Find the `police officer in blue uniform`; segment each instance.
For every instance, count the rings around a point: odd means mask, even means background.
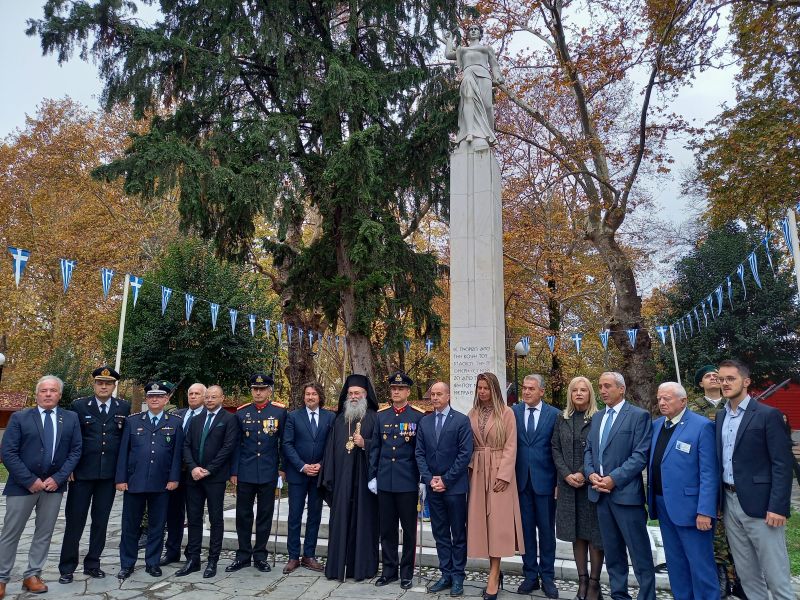
[[[88,550],[83,562],[85,574],[95,578],[105,578],[105,573],[100,567],[100,559],[105,545],[108,522],[115,496],[115,473],[122,432],[126,417],[130,414],[130,405],[127,401],[111,397],[121,375],[108,366],[101,366],[92,372],[94,395],[74,400],[70,408],[77,414],[81,426],[82,442],[81,458],[70,479],[65,511],[66,523],[59,564],[60,577],[58,583],[67,584],[73,582],[73,573],[79,564],[79,545],[91,507],[91,523]]]
[[[237,411],[236,416],[240,431],[239,443],[233,459],[231,481],[237,486],[236,523],[238,546],[235,560],[226,568],[226,572],[233,572],[253,564],[259,571],[266,572],[271,570],[268,560],[267,543],[271,532],[276,488],[280,470],[282,438],[288,410],[282,405],[271,401],[274,381],[271,376],[261,373],[256,373],[250,377],[250,385],[253,402],[241,406]],[[252,542],[253,520],[253,503],[257,499],[258,503],[256,519],[255,546]]]
[[[375,585],[380,587],[398,580],[398,520],[403,531],[403,550],[399,563],[399,576],[401,588],[408,589],[412,587],[416,538],[416,518],[418,511],[419,494],[424,495],[424,488],[421,484],[415,456],[417,427],[425,413],[409,404],[408,400],[413,382],[405,373],[398,371],[388,378],[392,400],[391,405],[378,411],[370,452],[370,488],[374,493],[377,489],[380,520],[380,538],[382,554],[382,576],[376,580]]]
[[[116,489],[125,492],[122,515],[122,533],[119,547],[121,567],[117,577],[121,580],[127,579],[133,572],[138,553],[137,543],[139,528],[146,508],[148,512],[148,537],[145,558],[146,572],[155,578],[162,575],[159,565],[163,544],[168,502],[168,492],[177,488],[180,478],[183,438],[182,419],[163,411],[169,393],[160,382],[152,382],[145,386],[147,410],[130,416],[125,421],[116,472]]]

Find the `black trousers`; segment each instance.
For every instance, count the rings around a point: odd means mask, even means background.
[[[79,546],[91,507],[91,522],[88,551],[84,559],[84,568],[99,568],[101,556],[105,546],[109,518],[116,492],[114,478],[106,479],[73,481],[69,483],[65,510],[66,524],[60,557],[59,568],[60,574],[72,574],[79,564]]]
[[[185,552],[187,559],[199,561],[202,542],[204,510],[207,504],[210,524],[210,536],[208,556],[209,560],[217,561],[221,552],[224,529],[224,521],[223,510],[226,482],[208,482],[191,480],[186,489],[187,498],[188,540]]]
[[[179,483],[179,487],[175,490],[169,492],[169,499],[166,524],[167,526],[167,534],[165,544],[165,553],[167,557],[174,559],[179,558],[181,554],[181,547],[183,542],[184,528],[186,513],[187,496],[186,492],[187,486],[187,473],[184,472]]]
[[[237,485],[236,514],[236,525],[238,541],[238,549],[236,555],[236,560],[243,561],[263,561],[267,560],[267,544],[271,531],[274,509],[276,481],[263,484],[248,483],[239,481]],[[255,546],[252,542],[252,537],[254,514],[253,505],[257,500]]]
[[[399,541],[398,520],[403,531],[403,549],[399,567],[400,579],[409,580],[413,578],[415,549],[416,545],[416,525],[418,493],[414,491],[410,492],[384,492],[379,490],[378,495],[380,526],[380,539],[382,556],[383,576],[389,578],[398,577],[398,545]]]
[[[164,530],[169,492],[165,491],[161,492],[139,493],[125,492],[122,515],[122,531],[119,548],[121,568],[133,568],[138,558],[138,545],[139,533],[143,517],[146,509],[148,514],[147,543],[145,554],[145,565],[151,567],[159,565],[161,552],[163,548]]]

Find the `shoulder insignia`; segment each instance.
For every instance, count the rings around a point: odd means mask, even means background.
[[[239,410],[241,410],[253,404],[252,403],[252,402],[245,404],[237,408],[237,412]]]
[[[284,404],[277,402],[271,402],[271,405],[280,408],[286,408]]]
[[[413,405],[410,405],[411,408],[416,411],[423,414],[426,412],[424,410],[417,407]]]
[[[146,411],[139,411],[141,412],[132,413],[125,418],[128,418],[134,417],[140,415],[141,415]]]
[[[381,412],[389,409],[390,407],[391,409],[391,404],[388,405],[381,408],[379,408],[377,412]]]

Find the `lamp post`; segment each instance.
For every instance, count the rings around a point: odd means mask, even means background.
[[[518,385],[518,359],[520,358],[524,359],[529,353],[529,347],[521,340],[514,346],[514,393],[516,401],[519,402]]]
[[[2,353],[0,353],[0,381],[2,380],[2,376],[3,368],[5,364],[6,360],[6,356]]]

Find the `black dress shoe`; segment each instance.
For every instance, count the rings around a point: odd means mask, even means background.
[[[381,587],[387,585],[399,580],[397,576],[391,577],[380,576],[375,582],[374,586]]]
[[[520,594],[529,594],[535,590],[538,590],[540,587],[538,578],[534,579],[526,579],[518,586],[517,593]]]
[[[451,579],[443,577],[427,589],[428,593],[437,593],[453,587],[453,583]]]
[[[169,556],[165,554],[160,558],[159,566],[166,566],[175,562],[179,562],[181,556]]]
[[[450,590],[450,597],[459,597],[464,595],[463,581],[454,581]]]
[[[197,560],[187,560],[182,568],[175,572],[175,576],[179,577],[186,576],[194,572],[200,571],[200,562]]]
[[[154,577],[161,577],[162,575],[162,571],[160,567],[158,566],[146,566],[145,572]]]
[[[133,567],[125,567],[121,568],[116,577],[120,580],[124,580],[131,576],[134,570]]]
[[[411,579],[401,579],[400,586],[403,589],[409,589],[414,586],[413,585],[413,580]]]
[[[261,572],[271,572],[271,566],[267,560],[258,560],[253,563],[256,569]]]
[[[206,568],[203,573],[203,578],[212,578],[216,576],[217,572],[217,560],[213,560],[209,559]]]
[[[58,582],[61,584],[69,584],[73,582],[73,573],[66,573],[68,574],[63,574],[59,577]]]
[[[225,572],[235,572],[243,568],[250,567],[252,562],[249,560],[235,560],[225,568]]]
[[[93,578],[105,578],[106,576],[105,572],[99,568],[84,568],[83,573]]]
[[[547,580],[543,579],[541,583],[542,590],[547,597],[547,598],[556,599],[559,597],[559,592],[553,580]]]

